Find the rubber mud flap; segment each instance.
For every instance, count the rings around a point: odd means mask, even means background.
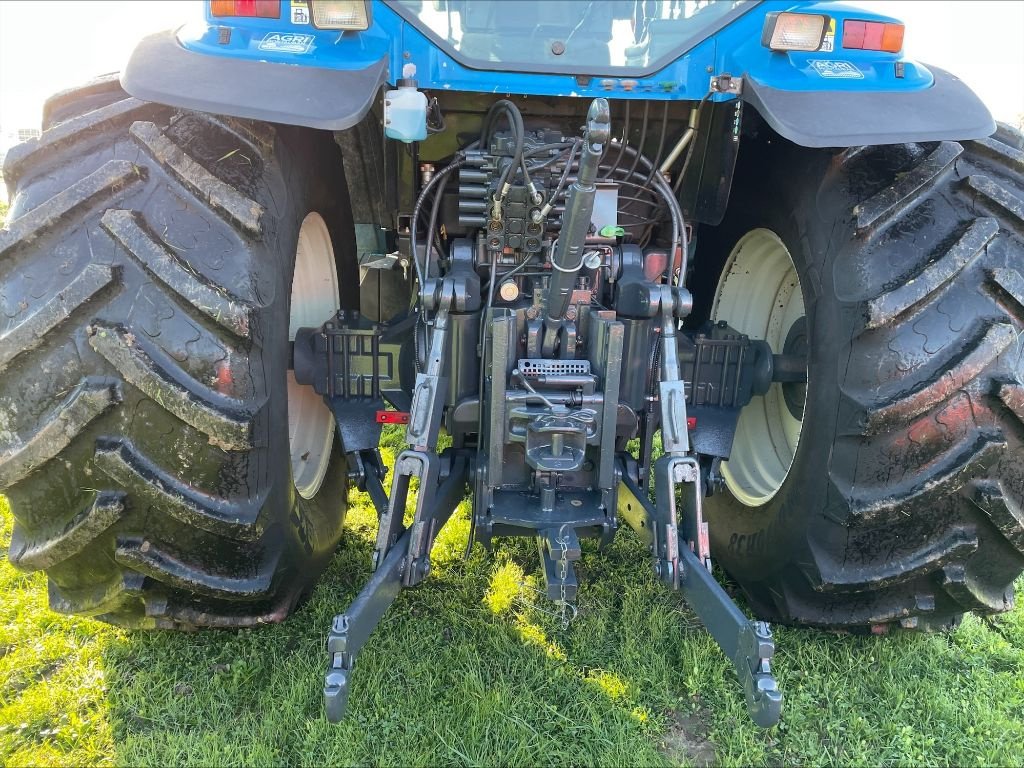
[[[145,37],[134,50],[121,77],[121,85],[130,94],[139,99],[171,106],[270,122],[336,131],[348,129],[359,122],[367,113],[386,79],[387,63],[386,57],[365,69],[337,70],[217,57],[188,51],[179,44],[173,31],[165,31]]]
[[[844,147],[929,141],[978,139],[990,136],[997,128],[985,104],[960,79],[937,67],[928,66],[935,79],[931,88],[911,92],[813,91],[791,91],[778,89],[759,83],[752,77],[745,77],[742,98],[755,108],[770,126],[787,139],[804,147]]]

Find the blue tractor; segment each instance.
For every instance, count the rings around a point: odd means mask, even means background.
[[[0,484],[17,518],[8,558],[21,569],[47,571],[51,608],[137,628],[245,627],[285,619],[309,594],[340,542],[348,489],[366,490],[380,514],[369,582],[330,628],[324,696],[328,718],[343,717],[356,657],[399,592],[428,578],[433,539],[466,494],[472,497],[470,546],[518,535],[535,539],[547,596],[571,619],[583,538],[606,546],[625,524],[649,544],[653,577],[681,593],[735,665],[753,720],[766,727],[778,721],[783,696],[771,672],[771,622],[870,632],[953,627],[964,612],[1004,612],[1024,563],[1024,404],[1020,336],[1024,328],[1024,157],[1021,134],[995,124],[980,100],[955,76],[905,57],[901,22],[836,3],[661,0],[210,0],[201,19],[141,41],[123,72],[50,98],[41,136],[10,150],[3,167],[12,205],[0,239]],[[377,449],[383,423],[406,423],[407,445],[388,474]],[[751,621],[715,578],[714,562],[744,591]]]

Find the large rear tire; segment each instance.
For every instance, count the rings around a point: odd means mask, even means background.
[[[131,99],[108,81],[57,97],[47,108],[49,128],[40,138],[10,150],[3,170],[12,196],[7,228],[0,231],[0,490],[9,497],[15,521],[9,559],[18,568],[48,572],[52,609],[140,627],[244,626],[283,619],[311,589],[336,548],[345,514],[345,471],[336,440],[318,433],[328,458],[296,490],[289,458],[288,336],[293,272],[303,221],[321,219],[333,247],[337,279],[349,304],[356,281],[353,235],[340,156],[330,134],[179,111]]]
[[[807,386],[779,384],[748,408],[766,417],[741,420],[734,456],[722,466],[725,488],[707,501],[713,555],[744,589],[759,616],[786,623],[883,631],[890,626],[940,628],[954,626],[963,612],[995,613],[1012,607],[1012,582],[1024,567],[1024,476],[1022,458],[1024,395],[1020,339],[1024,324],[1024,154],[1000,140],[869,147],[848,150],[808,150],[764,134],[742,146],[737,179],[757,180],[736,190],[725,223],[700,244],[725,267],[717,289],[717,310],[725,304],[742,314],[735,298],[737,282],[759,283],[750,249],[761,248],[760,259],[792,260],[800,309],[789,313],[793,279],[778,279],[776,302],[768,300],[760,322],[763,331],[772,312],[786,323],[774,340],[799,339],[799,316],[806,312]],[[743,330],[763,338],[752,320]]]

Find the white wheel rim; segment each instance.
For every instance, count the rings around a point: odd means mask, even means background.
[[[767,341],[774,354],[781,354],[790,329],[805,313],[800,281],[790,253],[779,237],[768,229],[754,229],[741,239],[731,253],[718,285],[711,319],[727,321],[731,327],[753,339]],[[722,474],[728,489],[743,504],[753,507],[762,506],[777,493],[789,473],[800,437],[802,421],[794,417],[786,403],[781,383],[773,383],[764,396],[757,396],[741,411],[730,459],[722,464]]]
[[[298,327],[318,327],[340,307],[337,271],[329,230],[319,213],[312,212],[305,217],[300,228],[291,293],[289,328],[289,340],[294,341]],[[323,482],[330,461],[335,425],[333,415],[320,396],[312,388],[296,382],[293,371],[289,370],[287,382],[289,443],[293,482],[299,495],[308,499],[315,495]]]

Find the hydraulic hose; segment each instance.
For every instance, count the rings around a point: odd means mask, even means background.
[[[433,233],[428,233],[428,240],[421,267],[418,251],[417,237],[418,233],[418,221],[421,214],[424,202],[431,191],[454,171],[467,162],[465,156],[459,154],[454,160],[434,175],[421,192],[414,207],[410,229],[410,238],[412,259],[421,290],[426,286],[424,282],[428,272],[428,262],[430,255],[430,244],[433,239]],[[432,228],[436,225],[432,223]]]
[[[651,186],[657,190],[666,203],[672,222],[672,236],[671,241],[673,248],[681,249],[681,264],[679,280],[679,285],[683,283],[688,265],[688,245],[682,212],[674,193],[662,174],[655,172],[652,177]],[[634,156],[640,169],[656,169],[652,161],[642,155],[634,148],[626,146],[621,149],[626,153]]]

